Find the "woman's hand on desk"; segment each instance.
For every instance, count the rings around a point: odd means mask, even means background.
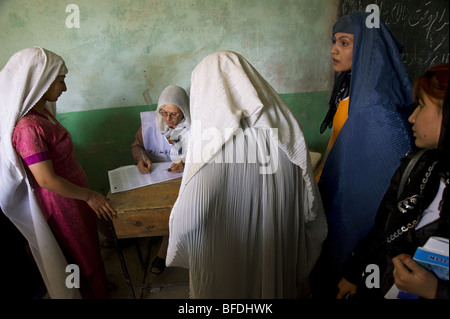
[[[177,163],[173,163],[169,169],[168,170],[169,172],[174,173],[179,173],[183,172],[185,164],[181,161]]]
[[[86,201],[91,208],[96,214],[99,219],[112,220],[117,217],[117,214],[113,207],[110,205],[106,197],[99,193],[94,191],[90,191],[89,197]]]
[[[142,174],[146,174],[150,173],[151,168],[152,164],[152,163],[148,157],[144,163],[144,160],[139,160],[138,164],[137,165],[139,170]]]

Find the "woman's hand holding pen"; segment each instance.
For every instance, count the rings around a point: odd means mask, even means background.
[[[145,160],[145,163],[143,159],[139,160],[138,164],[137,165],[139,170],[142,174],[146,174],[150,173],[151,168],[152,164],[152,163],[147,157]]]
[[[144,155],[144,153],[142,149],[140,151],[142,159],[141,158],[137,164],[139,170],[142,174],[146,174],[150,173],[152,163],[148,157]]]

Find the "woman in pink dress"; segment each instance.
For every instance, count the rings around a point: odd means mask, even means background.
[[[80,271],[79,291],[83,298],[108,298],[106,274],[99,247],[96,218],[113,219],[117,214],[103,195],[88,188],[87,178],[84,171],[75,158],[72,142],[69,132],[57,121],[51,111],[51,106],[67,88],[64,81],[67,69],[62,58],[51,52],[37,47],[23,50],[11,58],[2,72],[15,71],[14,77],[18,79],[27,78],[25,88],[18,88],[16,83],[12,80],[10,92],[4,87],[0,88],[7,101],[12,101],[7,93],[21,91],[25,97],[24,103],[19,104],[19,110],[13,110],[14,105],[9,105],[11,112],[17,113],[17,122],[14,126],[11,137],[12,145],[21,159],[28,183],[34,191],[28,193],[28,198],[34,195],[43,216],[47,222],[66,259],[68,264],[76,264]],[[2,196],[2,207],[8,217],[15,214],[13,206]],[[39,234],[35,234],[40,249],[46,245],[39,242]],[[20,228],[20,222],[27,222],[27,218],[15,223]],[[47,272],[43,274],[44,278],[52,275]],[[33,214],[31,214],[30,223],[34,222]],[[2,144],[6,143],[2,133]],[[9,85],[1,81],[0,85]],[[28,62],[30,67],[24,67]],[[21,165],[16,163],[16,167]]]

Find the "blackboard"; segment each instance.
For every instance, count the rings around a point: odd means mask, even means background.
[[[367,4],[375,4],[378,6],[381,19],[385,22],[395,37],[404,47],[402,53],[402,58],[408,73],[412,81],[413,81],[431,66],[440,63],[449,62],[449,0],[341,0],[340,7],[341,15],[359,11],[366,11]]]

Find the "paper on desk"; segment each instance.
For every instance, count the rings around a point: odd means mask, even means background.
[[[136,165],[130,165],[117,168],[108,172],[111,193],[115,193],[133,189],[181,177],[184,173],[172,173],[167,171],[171,166],[173,162],[162,162],[158,163],[152,163],[151,171],[150,174],[141,174]]]

